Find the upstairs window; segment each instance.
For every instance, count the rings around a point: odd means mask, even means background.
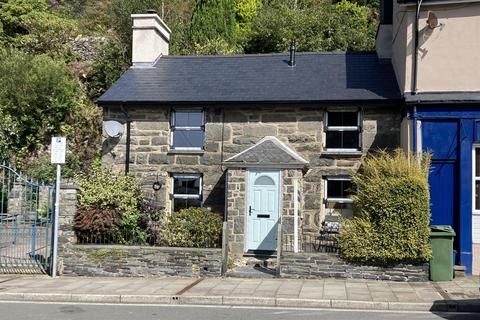
[[[353,201],[350,196],[352,191],[352,185],[351,178],[347,176],[330,176],[325,178],[324,183],[325,222],[339,222],[340,217],[349,218],[353,216]]]
[[[360,114],[358,111],[350,112],[338,111],[332,112],[326,112],[325,121],[325,149],[328,151],[357,151],[361,150],[360,145]]]
[[[205,137],[204,112],[200,110],[173,110],[171,118],[171,149],[176,150],[203,150]]]
[[[172,208],[172,212],[176,212],[182,209],[193,207],[201,207],[202,203],[202,178],[201,174],[172,174],[171,179],[171,192]]]

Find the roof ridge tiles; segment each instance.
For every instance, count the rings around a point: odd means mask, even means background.
[[[267,53],[245,54],[221,55],[169,55],[163,56],[159,61],[162,59],[198,59],[205,58],[209,59],[214,58],[247,58],[266,57],[287,56],[290,54],[287,52],[279,52],[277,53]],[[376,51],[330,51],[326,52],[297,52],[296,54],[297,56],[318,55],[371,55],[376,55]]]

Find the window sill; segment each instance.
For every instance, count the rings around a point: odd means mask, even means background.
[[[327,156],[350,157],[361,157],[363,154],[363,152],[359,150],[357,151],[352,151],[344,150],[346,151],[338,150],[334,150],[336,151],[330,150],[325,150],[320,154],[323,155]]]
[[[205,151],[203,150],[182,150],[170,149],[167,153],[167,155],[183,154],[184,155],[203,155]]]

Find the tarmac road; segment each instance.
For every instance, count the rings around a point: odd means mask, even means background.
[[[350,311],[327,309],[298,309],[237,307],[199,306],[181,306],[106,304],[35,303],[0,302],[0,320],[137,320],[190,320],[218,320],[222,319],[243,320],[251,319],[272,320],[359,320],[428,320],[432,319],[467,320],[480,319],[480,314],[458,313],[403,312]]]

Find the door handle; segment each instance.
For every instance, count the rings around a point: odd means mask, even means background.
[[[251,206],[249,206],[249,215],[251,216],[253,210]]]

